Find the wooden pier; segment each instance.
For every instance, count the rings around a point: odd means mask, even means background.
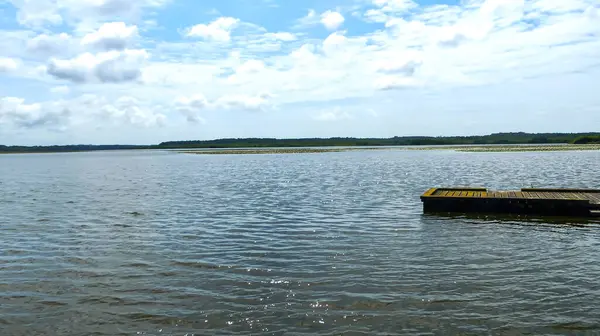
[[[518,191],[493,191],[483,188],[431,188],[422,195],[423,209],[425,213],[501,213],[531,215],[590,217],[600,216],[600,190],[592,189],[550,189],[524,188]]]

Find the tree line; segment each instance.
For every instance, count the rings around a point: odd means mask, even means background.
[[[589,135],[585,136],[581,136],[577,138],[572,142],[575,144],[600,144],[600,136],[594,135]]]
[[[319,147],[342,146],[391,146],[478,145],[525,144],[565,144],[570,143],[581,144],[600,143],[600,133],[538,133],[511,132],[507,133],[494,133],[489,135],[473,136],[440,136],[436,137],[424,136],[398,136],[390,138],[359,138],[349,137],[284,139],[270,138],[231,138],[208,140],[171,141],[153,145],[74,145],[52,146],[8,146],[0,145],[0,153],[36,153],[114,150],[149,149],[178,149],[201,148],[240,148],[273,147]]]
[[[386,146],[449,145],[485,145],[514,144],[561,144],[574,143],[581,140],[600,136],[600,133],[534,133],[515,132],[511,133],[497,133],[479,136],[441,136],[437,137],[419,136],[410,136],[386,138],[354,138],[350,137],[286,139],[266,138],[236,138],[209,140],[176,141],[164,142],[158,145],[159,148],[228,148],[251,147],[313,147],[336,146]]]

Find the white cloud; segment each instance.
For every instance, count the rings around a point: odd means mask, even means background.
[[[110,16],[114,15],[116,16],[131,12],[137,6],[151,3],[147,1],[113,0],[60,0],[62,6],[70,8],[74,13],[85,14],[89,14],[91,13],[102,16]]]
[[[66,60],[52,59],[47,66],[47,73],[56,78],[78,83],[94,82],[107,83],[118,83],[135,81],[141,77],[141,68],[148,57],[146,50],[125,50],[123,51],[109,51],[96,54],[86,53],[80,55],[75,58]]]
[[[344,16],[338,12],[332,11],[325,11],[321,16],[321,22],[327,29],[331,30],[335,30],[339,28],[343,23],[345,20]]]
[[[34,30],[0,31],[0,72],[11,72],[0,89],[28,92],[34,87],[43,95],[58,98],[93,92],[96,100],[87,107],[80,99],[63,100],[61,104],[71,111],[67,120],[79,120],[79,110],[95,111],[93,116],[104,116],[132,125],[168,125],[169,117],[203,123],[205,112],[212,118],[230,118],[234,110],[257,111],[284,105],[275,118],[262,121],[285,120],[287,111],[304,111],[304,119],[336,120],[347,119],[349,126],[360,113],[345,108],[331,109],[348,101],[363,101],[387,118],[395,113],[385,113],[383,100],[391,110],[409,114],[410,109],[395,109],[427,91],[439,92],[446,100],[433,108],[454,113],[467,103],[450,99],[444,92],[525,83],[534,78],[546,78],[551,82],[573,73],[589,74],[600,58],[600,28],[597,3],[591,0],[535,1],[468,0],[456,5],[417,6],[416,2],[403,0],[360,0],[362,7],[346,6],[324,11],[311,10],[291,28],[274,19],[261,28],[260,16],[247,16],[251,23],[227,16],[184,29],[183,36],[176,36],[177,27],[163,18],[150,16],[148,8],[162,6],[166,1],[85,0],[19,1],[17,8],[24,24],[35,26]],[[15,124],[17,111],[40,111],[35,120],[48,111],[60,116],[59,102],[23,102],[11,104],[10,121]],[[343,19],[351,12],[360,12],[367,21],[380,23],[375,25]],[[296,106],[308,103],[317,105],[318,116]],[[498,97],[503,89],[489,89],[489,97]],[[322,29],[302,29],[315,26],[331,30],[327,36],[322,36]],[[254,120],[275,114],[249,114]],[[64,81],[78,83],[63,88]],[[593,77],[585,81],[595,86]]]
[[[229,95],[221,97],[214,102],[215,106],[220,108],[233,109],[238,109],[252,111],[261,111],[267,109],[272,106],[270,100],[273,96],[269,93],[262,93],[257,95],[240,94],[234,95]]]
[[[265,67],[265,63],[259,60],[249,60],[245,62],[237,69],[238,74],[239,73],[255,73],[264,69]]]
[[[337,51],[346,52],[346,48],[349,40],[343,34],[343,32],[335,32],[331,34],[323,41],[322,46],[324,52],[329,55],[333,54]]]
[[[370,108],[366,110],[367,114],[373,117],[379,117],[379,113],[375,110],[371,108]]]
[[[299,48],[290,52],[289,56],[291,60],[296,66],[301,67],[305,65],[313,63],[317,59],[317,55],[315,53],[315,49],[314,45],[310,44],[304,44]]]
[[[268,33],[264,34],[265,37],[271,39],[279,40],[281,41],[288,42],[297,40],[297,38],[295,34],[287,32],[280,32],[276,33]]]
[[[70,88],[67,86],[57,86],[50,89],[50,92],[56,94],[65,95],[69,93],[70,92]]]
[[[409,50],[401,52],[389,52],[386,58],[383,54],[379,61],[373,63],[375,70],[385,73],[403,74],[411,77],[421,65],[423,61],[422,52],[414,50]]]
[[[335,108],[328,110],[322,111],[313,117],[313,119],[320,121],[337,121],[349,119],[352,119],[352,117],[347,111],[343,110],[339,107],[335,107]]]
[[[256,95],[242,94],[235,94],[225,95],[211,101],[203,95],[198,93],[187,96],[180,96],[175,99],[173,104],[178,112],[185,116],[188,122],[201,123],[206,123],[205,119],[200,115],[206,111],[229,110],[254,111],[264,111],[273,107],[271,100],[274,96],[269,93],[261,93]]]
[[[91,47],[106,51],[111,50],[123,50],[130,44],[132,40],[138,36],[138,29],[136,25],[129,26],[123,22],[111,22],[103,24],[97,31],[88,34],[83,37],[81,41],[81,45]]]
[[[134,125],[144,127],[152,127],[163,126],[166,121],[166,117],[148,102],[143,102],[134,97],[126,96],[118,96],[114,99],[109,99],[103,96],[88,94],[68,100],[60,99],[60,100],[31,103],[26,103],[23,98],[9,97],[0,98],[0,125],[11,125],[21,128],[48,128],[56,130],[64,130],[73,125],[91,125],[95,127],[99,125],[122,124]]]
[[[298,36],[289,32],[268,32],[263,28],[250,23],[243,22],[239,24],[239,32],[236,28],[236,34],[231,37],[230,43],[224,44],[218,44],[222,49],[226,45],[230,50],[239,51],[243,50],[245,54],[251,56],[263,54],[280,52],[293,45],[298,41]],[[213,43],[209,46],[216,47],[218,43]],[[205,42],[209,43],[212,42],[208,40]]]
[[[104,115],[109,117],[109,119],[117,121],[124,121],[130,124],[148,127],[164,126],[167,117],[164,114],[156,112],[147,102],[145,103],[134,97],[127,96],[123,96],[118,98],[114,104],[105,104],[100,107],[100,115]]]
[[[592,6],[589,6],[585,11],[585,13],[586,17],[590,20],[596,20],[600,18],[600,8]]]
[[[57,26],[65,23],[75,25],[84,22],[90,23],[97,22],[102,22],[116,18],[125,19],[131,19],[140,14],[143,9],[160,7],[166,4],[169,0],[138,0],[134,1],[130,0],[9,0],[17,9],[17,18],[19,23],[26,26],[36,27],[51,26]]]
[[[147,66],[142,73],[142,81],[148,88],[155,87],[160,90],[164,90],[168,87],[173,87],[180,93],[190,88],[195,91],[197,85],[209,90],[218,89],[215,84],[217,75],[218,76],[224,71],[219,65],[211,62],[190,62],[183,63],[162,61],[164,62],[149,62]]]
[[[401,11],[405,11],[414,8],[418,6],[418,4],[411,0],[373,0],[372,3],[376,6],[382,8],[387,11],[392,11],[396,12]]]
[[[217,41],[222,42],[229,42],[231,39],[231,31],[239,24],[240,20],[235,18],[229,17],[221,17],[208,24],[200,24],[193,26],[187,30],[186,36],[191,37],[200,37],[205,39]]]
[[[246,83],[249,81],[254,80],[256,75],[260,73],[264,73],[266,68],[265,63],[259,60],[252,59],[242,63],[235,68],[235,72],[227,78],[227,82],[233,84],[239,84]]]
[[[415,87],[418,81],[412,78],[404,77],[400,76],[387,75],[379,77],[375,82],[374,85],[376,89],[381,90],[392,90],[412,88]]]
[[[293,27],[296,29],[299,29],[316,25],[320,22],[320,17],[319,17],[314,9],[309,9],[306,15],[303,17],[297,20],[297,24]]]
[[[201,94],[196,94],[189,97],[179,97],[175,100],[175,104],[178,106],[186,106],[192,107],[198,109],[203,109],[207,107],[209,103],[205,96]]]
[[[19,128],[37,128],[42,127],[56,129],[61,129],[68,124],[71,115],[71,111],[63,107],[59,103],[44,105],[37,103],[27,104],[24,99],[13,97],[2,97],[0,100],[0,125],[7,124],[15,126]]]
[[[387,22],[389,19],[388,15],[386,14],[382,11],[378,9],[368,9],[363,15],[367,22],[374,22],[383,23]]]
[[[73,49],[73,37],[66,33],[61,33],[53,35],[42,33],[27,41],[27,47],[28,55],[38,58],[45,58],[56,55],[67,54]]]
[[[201,117],[200,113],[209,107],[209,103],[207,99],[202,94],[196,94],[189,97],[180,97],[175,100],[175,106],[178,111],[185,116],[188,122],[199,123],[206,123],[205,119]]]
[[[9,72],[11,72],[17,70],[19,66],[19,61],[18,63],[15,59],[3,57],[0,57],[0,73]]]
[[[352,36],[343,31],[334,32],[322,40],[306,39],[300,33],[293,45],[272,56],[255,55],[256,49],[250,50],[231,46],[243,53],[243,57],[228,57],[225,50],[212,44],[198,45],[205,49],[190,49],[189,53],[195,55],[208,54],[206,61],[185,71],[165,71],[165,76],[182,85],[193,85],[190,90],[216,96],[245,94],[247,90],[272,92],[278,94],[278,102],[285,103],[367,97],[377,90],[385,90],[427,87],[436,88],[494,83],[524,76],[541,65],[548,56],[532,57],[548,47],[548,42],[559,44],[587,36],[596,29],[592,22],[582,22],[575,16],[567,16],[542,22],[539,27],[525,31],[515,23],[522,17],[522,6],[489,1],[460,6],[432,6],[406,15],[416,4],[406,1],[375,1],[375,9],[385,11],[386,28],[361,36]],[[321,17],[313,9],[301,22],[305,24],[319,22]],[[566,52],[576,47],[565,46],[560,48]],[[272,36],[276,33],[263,32],[263,36]],[[558,50],[553,50],[552,55],[558,55]],[[172,69],[180,67],[173,64]]]
[[[55,1],[34,0],[24,1],[15,1],[11,1],[14,6],[18,8],[17,15],[17,19],[20,24],[27,26],[40,26],[48,24],[51,25],[59,25],[63,23],[63,19],[59,12],[59,4]]]
[[[537,0],[529,4],[533,10],[549,14],[562,14],[570,12],[574,10],[584,10],[588,8],[594,1],[580,0],[565,0],[561,1],[549,0]],[[497,0],[493,1],[488,0],[492,8],[493,7],[502,5],[502,1]]]

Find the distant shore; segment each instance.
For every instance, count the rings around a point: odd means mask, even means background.
[[[164,142],[154,145],[69,145],[47,146],[8,146],[0,145],[0,153],[41,153],[82,152],[116,150],[168,149],[177,150],[206,149],[210,150],[231,149],[251,149],[260,150],[268,148],[291,148],[293,152],[302,152],[297,148],[333,148],[335,152],[348,147],[359,148],[405,146],[454,146],[463,145],[476,146],[469,149],[461,149],[461,151],[490,151],[490,146],[496,146],[493,151],[508,151],[500,148],[513,145],[521,145],[538,146],[552,144],[558,145],[579,146],[583,149],[589,150],[591,144],[600,145],[600,133],[518,133],[496,133],[488,135],[474,136],[409,136],[386,138],[354,138],[350,137],[281,139],[269,138],[234,138],[209,140],[176,141]],[[566,147],[562,150],[578,150]],[[527,150],[520,147],[520,151]],[[483,148],[475,148],[479,145]]]
[[[239,155],[262,154],[291,154],[314,153],[342,152],[351,151],[384,150],[389,148],[373,148],[351,147],[332,147],[328,148],[282,148],[242,149],[231,149],[209,150],[195,150],[177,151],[180,153],[189,154],[212,155],[220,155],[224,154],[232,155],[234,154]]]
[[[425,146],[410,148],[406,149],[413,150],[451,150],[459,152],[534,152],[544,152],[567,151],[591,151],[600,150],[600,144],[588,144],[582,145],[566,144],[560,145],[501,145],[479,146]]]
[[[292,154],[315,153],[327,153],[357,151],[390,150],[411,151],[447,151],[477,153],[523,152],[552,152],[575,151],[600,151],[600,144],[575,145],[571,144],[526,145],[516,144],[514,145],[488,145],[484,146],[476,145],[425,146],[393,146],[389,147],[381,146],[377,147],[357,146],[343,147],[345,146],[335,146],[315,148],[305,147],[298,148],[294,147],[252,148],[230,148],[208,149],[161,149],[184,154],[213,155],[240,155],[263,154]],[[82,150],[60,151],[34,151],[4,152],[0,151],[0,155],[5,154],[38,154],[79,153],[109,151],[115,151],[117,150]],[[142,148],[138,149],[123,149],[124,151],[143,150],[150,150],[147,148]],[[152,150],[162,150],[159,148],[149,149]]]
[[[343,147],[321,148],[263,148],[257,149],[253,148],[241,149],[198,150],[179,150],[176,152],[187,154],[212,155],[240,155],[263,154],[291,154],[316,153],[380,150],[428,151],[441,150],[445,150],[459,152],[484,153],[503,152],[547,152],[570,151],[589,151],[600,150],[600,144],[580,145],[567,145],[539,145],[535,146],[529,145],[510,145],[470,146],[424,146],[402,147]]]

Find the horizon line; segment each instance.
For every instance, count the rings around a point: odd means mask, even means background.
[[[282,141],[305,140],[330,140],[339,139],[362,140],[383,140],[417,138],[461,138],[488,137],[496,135],[523,135],[527,136],[554,135],[558,136],[563,135],[600,135],[600,131],[580,132],[535,132],[535,133],[519,131],[507,132],[496,132],[485,134],[457,135],[408,135],[385,137],[364,137],[342,136],[320,137],[292,137],[288,138],[266,137],[226,137],[201,140],[197,139],[187,140],[170,140],[152,144],[141,144],[107,143],[103,144],[81,143],[42,145],[12,145],[0,144],[0,148],[5,147],[23,147],[27,148],[38,147],[58,147],[81,146],[102,146],[143,147],[160,146],[161,144],[172,143],[197,142],[207,143],[226,140],[261,140]]]

